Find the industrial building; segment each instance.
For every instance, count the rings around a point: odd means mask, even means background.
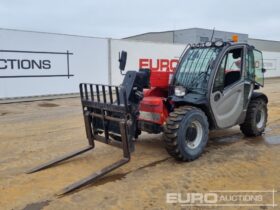
[[[186,29],[170,31],[156,32],[151,32],[123,38],[129,40],[146,41],[166,43],[181,44],[188,44],[211,41],[210,40],[213,34],[213,36],[212,40],[215,41],[219,40],[228,41],[232,40],[232,35],[238,35],[240,42],[244,42],[253,45],[258,49],[262,51],[280,52],[280,41],[265,40],[250,38],[248,34],[235,32],[230,32],[214,30],[214,34],[213,30],[200,28],[189,28],[191,29]]]
[[[265,76],[268,77],[280,77],[280,41],[267,40],[257,39],[249,37],[249,34],[234,32],[230,32],[215,30],[214,31],[209,29],[197,28],[188,28],[190,29],[185,29],[169,31],[157,32],[153,32],[145,33],[124,38],[126,40],[140,41],[147,42],[147,41],[159,43],[180,44],[189,44],[205,42],[210,41],[211,37],[213,41],[221,40],[225,41],[229,41],[232,39],[232,35],[238,35],[239,39],[239,42],[244,42],[254,46],[259,50],[263,51],[264,61],[264,67],[268,70]]]

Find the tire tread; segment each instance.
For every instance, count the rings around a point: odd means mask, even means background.
[[[171,113],[170,114],[166,122],[165,128],[164,129],[163,138],[167,152],[176,159],[182,161],[191,161],[197,158],[198,157],[194,157],[188,156],[190,157],[184,157],[184,156],[180,151],[179,146],[177,140],[178,135],[178,131],[180,127],[180,124],[184,118],[188,113],[189,112],[195,111],[199,111],[203,116],[206,120],[207,124],[207,128],[209,126],[208,123],[207,118],[203,111],[195,107],[189,106],[183,106],[178,108],[177,108]],[[206,131],[208,136],[208,129]]]
[[[265,108],[265,120],[264,124],[266,125],[267,119],[267,106],[264,100],[259,98],[255,99],[253,99],[249,104],[247,110],[246,117],[244,123],[240,124],[240,129],[244,135],[250,137],[263,135],[262,134],[264,131],[265,127],[265,125],[263,129],[259,130],[256,128],[255,121],[255,113],[258,109],[259,106],[264,106]]]

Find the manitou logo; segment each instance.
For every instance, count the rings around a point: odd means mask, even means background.
[[[169,71],[173,72],[175,69],[179,61],[178,59],[155,59],[157,60],[146,58],[140,58],[139,61],[139,68],[148,68],[152,71]]]

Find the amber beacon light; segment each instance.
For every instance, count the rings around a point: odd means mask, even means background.
[[[232,41],[234,42],[238,42],[238,35],[232,35]]]

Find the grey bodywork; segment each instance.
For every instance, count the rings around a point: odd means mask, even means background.
[[[267,102],[268,100],[266,96],[262,93],[253,91],[261,86],[254,81],[250,80],[246,77],[246,56],[249,50],[253,50],[253,47],[245,43],[234,43],[230,42],[225,45],[212,65],[210,75],[209,74],[208,90],[205,96],[199,94],[187,93],[185,97],[180,97],[174,96],[174,82],[171,86],[170,94],[173,95],[169,98],[179,105],[184,104],[189,104],[201,108],[206,114],[209,120],[210,124],[210,129],[222,129],[231,127],[243,123],[245,119],[248,105],[252,98],[261,97]],[[215,78],[220,64],[225,54],[230,50],[234,49],[237,48],[243,48],[242,60],[243,58],[241,77],[238,81],[230,85],[223,90],[219,90],[212,92]]]

